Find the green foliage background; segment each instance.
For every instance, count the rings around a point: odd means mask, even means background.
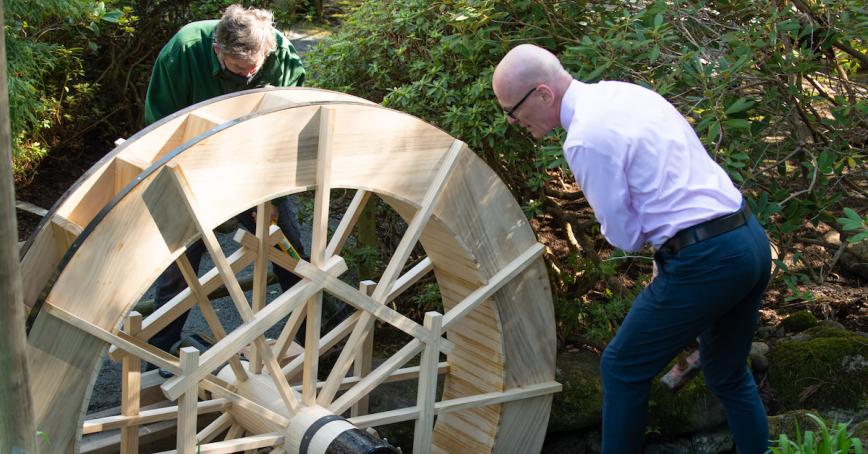
[[[519,43],[536,43],[556,53],[575,78],[589,83],[604,79],[626,80],[652,88],[667,97],[691,121],[709,151],[738,184],[779,248],[778,266],[795,298],[810,298],[797,290],[798,284],[810,280],[822,282],[825,271],[791,267],[798,258],[794,247],[807,226],[825,224],[840,231],[843,239],[864,226],[866,206],[865,175],[865,146],[868,129],[865,75],[868,16],[864,2],[849,0],[802,1],[744,0],[710,1],[441,1],[395,0],[361,2],[345,19],[338,33],[306,56],[311,84],[356,94],[429,121],[469,144],[506,181],[536,224],[567,244],[566,252],[549,254],[562,334],[589,331],[589,320],[614,326],[629,305],[622,302],[632,291],[611,279],[616,270],[637,266],[647,271],[648,261],[619,260],[599,238],[598,228],[575,187],[560,154],[560,135],[536,144],[514,127],[510,129],[490,90],[493,67],[508,50]],[[613,300],[617,309],[596,317],[587,302],[589,294],[597,301]],[[843,230],[835,218],[850,206],[851,230]],[[591,341],[606,341],[603,334]]]

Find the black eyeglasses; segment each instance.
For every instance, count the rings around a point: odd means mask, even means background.
[[[504,110],[505,114],[514,120],[518,120],[514,115],[514,113],[526,100],[533,92],[535,92],[538,87],[539,86],[535,86],[529,91],[510,109]]]

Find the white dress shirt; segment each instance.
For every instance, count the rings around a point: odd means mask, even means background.
[[[565,157],[601,225],[602,233],[611,244],[626,251],[636,251],[648,242],[657,248],[680,230],[738,210],[742,202],[742,196],[723,169],[711,159],[688,122],[669,102],[653,91],[631,83],[604,81],[592,85],[573,80],[562,101],[560,120],[568,135],[563,146]]]

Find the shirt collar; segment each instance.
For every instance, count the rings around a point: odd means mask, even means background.
[[[564,95],[561,102],[560,117],[561,124],[564,129],[568,130],[575,113],[575,107],[580,97],[580,90],[584,84],[581,82],[573,79],[570,85]]]

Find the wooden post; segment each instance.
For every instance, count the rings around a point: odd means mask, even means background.
[[[5,33],[0,33],[0,214],[0,285],[0,352],[0,396],[0,453],[37,453],[36,433],[34,427],[27,361],[25,356],[26,348],[24,307],[17,241],[17,227],[14,190],[11,166],[11,137],[7,80]],[[4,27],[3,4],[0,0],[0,28]]]
[[[364,337],[362,346],[353,362],[354,376],[362,378],[371,372],[372,366],[373,336],[373,325],[376,321],[372,319],[369,322],[368,334]],[[366,395],[358,401],[351,409],[351,416],[354,417],[367,414],[369,405],[369,399]],[[370,280],[366,280],[359,283],[359,290],[366,295],[370,295],[376,286],[376,282]]]
[[[426,345],[421,357],[418,384],[417,407],[419,414],[415,424],[413,453],[426,454],[430,452],[431,448],[435,409],[438,371],[440,335],[443,318],[442,314],[435,312],[429,312],[425,314],[424,325],[433,334],[430,342]]]
[[[140,408],[141,374],[141,359],[131,354],[126,354],[122,362],[122,389],[121,408],[123,416],[133,416],[138,415]],[[121,454],[138,454],[138,425],[132,425],[121,429]],[[134,337],[141,331],[142,317],[138,312],[133,312],[127,317],[125,328],[127,334]]]
[[[184,393],[178,400],[177,448],[178,454],[193,454],[197,452],[197,442],[196,438],[197,430],[197,421],[198,383],[194,381],[190,381]],[[199,351],[192,347],[183,347],[180,352],[180,362],[183,375],[188,375],[194,372],[199,366]]]

